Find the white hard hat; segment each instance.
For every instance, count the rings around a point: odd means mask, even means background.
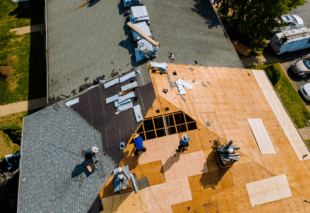
[[[93,152],[97,154],[98,152],[98,148],[94,146],[93,145],[92,150]]]
[[[118,177],[120,180],[124,179],[124,175],[123,174],[119,174]]]
[[[118,169],[117,167],[117,172],[120,173],[124,170],[120,167]]]
[[[185,141],[189,140],[188,139],[188,138],[187,134],[183,134],[182,136],[182,140]]]
[[[233,154],[234,150],[233,148],[229,148],[227,149],[228,153]]]

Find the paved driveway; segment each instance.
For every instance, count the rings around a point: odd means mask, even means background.
[[[305,27],[306,25],[309,29],[310,27],[310,2],[309,0],[307,4],[306,2],[303,6],[296,7],[298,8],[292,10],[291,14],[294,14],[300,16],[304,21]]]
[[[296,60],[299,60],[302,56],[306,55],[310,55],[310,49],[306,49],[306,50],[297,51],[292,53],[290,53],[284,56],[282,55],[277,57],[285,72],[287,72],[287,73],[289,77],[295,84],[296,89],[299,90],[301,86],[307,83],[310,83],[310,76],[306,77],[307,78],[302,78],[295,76],[293,72],[289,68],[292,62]],[[305,26],[310,29],[310,2],[309,0],[307,4],[306,2],[303,6],[296,7],[298,8],[292,10],[291,14],[297,15],[301,17],[304,21]],[[310,106],[310,102],[306,101],[303,99],[308,106]]]

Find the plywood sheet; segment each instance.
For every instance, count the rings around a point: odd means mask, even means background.
[[[276,152],[270,139],[266,129],[261,119],[255,119],[251,118],[253,119],[248,119],[248,121],[254,135],[260,150],[262,154],[276,154]]]
[[[173,156],[175,152],[175,149],[177,149],[179,144],[179,139],[178,134],[175,134],[164,137],[162,137],[144,141],[143,143],[144,147],[148,150],[146,152],[142,153],[139,159],[139,164],[144,164],[159,160],[164,160],[164,162],[171,156]]]
[[[167,159],[163,160],[163,169],[166,182],[171,182],[178,179],[182,179],[187,178],[190,176],[192,176],[208,172],[208,170],[205,157],[204,158],[204,153],[201,149],[200,151],[187,154],[176,153],[175,155],[171,156]]]
[[[246,184],[246,186],[249,197],[251,204],[252,207],[263,204],[271,202],[292,196],[292,194],[285,174],[278,176],[258,181],[251,183]]]
[[[273,111],[277,118],[287,137],[300,161],[305,160],[309,160],[310,158],[310,154],[303,140],[297,130],[292,121],[288,115],[276,94],[264,71],[260,70],[252,70],[256,79],[264,94]],[[304,157],[302,157],[306,155],[308,156]]]
[[[112,212],[125,213],[159,212],[172,213],[171,205],[174,205],[191,200],[192,200],[192,197],[189,183],[187,177],[186,179],[182,179],[171,182],[169,184],[165,183],[154,186],[149,187],[141,190],[137,193],[133,192],[124,194],[116,195],[101,199],[104,211],[103,209],[102,213],[108,213]]]

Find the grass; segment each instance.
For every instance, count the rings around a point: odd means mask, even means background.
[[[300,96],[291,83],[288,78],[282,70],[281,66],[277,63],[274,63],[266,65],[258,65],[247,67],[253,69],[265,70],[269,78],[278,94],[294,122],[298,128],[302,128],[306,127],[306,123],[310,120],[310,113],[306,107]]]
[[[306,144],[307,142],[308,147],[310,147],[310,139],[305,140]]]
[[[1,0],[0,3],[0,30],[3,31],[11,29],[16,28],[38,24],[42,24],[43,22],[43,17],[39,16],[36,15],[31,9],[28,3],[18,3],[15,5],[12,4],[12,0]]]
[[[18,129],[23,127],[23,118],[30,114],[31,114],[40,110],[41,110],[41,108],[39,109],[11,114],[6,116],[0,117],[0,160],[4,158],[5,155],[15,153],[15,152],[20,150],[20,145],[19,141],[18,132],[17,137],[13,137],[15,136],[14,134],[10,134],[10,132],[6,131],[8,125],[9,126],[15,126],[19,127]]]
[[[38,98],[46,96],[46,77],[44,51],[44,38],[40,32],[33,33],[22,35],[17,35],[16,34],[8,31],[13,28],[36,24],[43,23],[43,17],[34,15],[36,14],[31,10],[29,5],[25,4],[21,4],[13,5],[10,0],[2,0],[0,3],[0,92],[0,105],[3,105],[15,102]]]
[[[39,31],[36,33],[27,34],[20,36],[15,36],[15,38],[23,38],[20,42],[16,41],[10,42],[4,50],[0,51],[0,64],[5,65],[11,66],[13,72],[11,77],[6,80],[0,76],[0,90],[2,91],[0,95],[0,105],[3,105],[20,101],[28,100],[32,99],[39,98],[46,96],[46,78],[44,52],[44,38]]]

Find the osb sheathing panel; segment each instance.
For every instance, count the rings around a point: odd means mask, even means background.
[[[156,93],[170,102],[203,125],[208,121],[211,125],[208,129],[227,140],[234,140],[234,144],[241,148],[242,153],[246,154],[254,162],[261,166],[257,173],[263,168],[271,174],[276,175],[286,174],[290,185],[298,192],[310,199],[310,189],[308,180],[310,176],[309,169],[309,161],[300,161],[295,152],[272,109],[254,75],[252,70],[240,69],[192,66],[188,66],[173,64],[168,64],[168,71],[172,83],[179,78],[185,80],[193,85],[193,90],[184,89],[188,93],[181,98],[176,87],[170,88],[168,78],[164,75],[151,74]],[[272,143],[277,153],[274,155],[261,155],[259,148],[247,121],[248,118],[261,118]],[[241,168],[238,178],[242,176],[247,177]],[[164,94],[161,89],[168,89],[168,93]],[[177,73],[176,77],[172,73],[175,69]],[[243,190],[246,196],[246,189],[244,186]],[[244,211],[240,208],[239,212]],[[301,175],[301,171],[305,171]],[[241,201],[240,205],[243,205]]]
[[[154,186],[140,190],[138,194],[134,192],[118,195],[116,195],[105,198],[102,199],[103,210],[102,213],[109,212],[114,212],[125,213],[130,212],[134,213],[139,212],[162,212],[172,213],[171,205],[186,202],[192,199],[189,182],[187,178],[183,179],[175,180],[168,183],[170,184],[165,183]]]
[[[310,212],[310,204],[303,200],[310,201],[309,177],[310,177],[309,161],[300,161],[291,145],[254,76],[252,70],[238,69],[175,65],[169,63],[168,72],[172,82],[180,78],[194,85],[192,90],[185,89],[187,94],[180,97],[176,87],[171,89],[166,75],[151,74],[157,96],[161,96],[170,103],[197,121],[197,130],[186,132],[191,139],[190,145],[184,155],[203,150],[209,172],[188,177],[189,189],[192,199],[172,204],[163,207],[164,212],[248,212]],[[276,176],[286,173],[292,194],[292,197],[287,198],[254,207],[251,206],[245,184]],[[124,151],[124,158],[122,165],[128,164],[131,170],[135,172],[139,177],[143,177],[142,170],[150,180],[152,187],[166,184],[163,171],[159,171],[160,161],[146,161],[138,167],[139,160],[132,153],[133,145],[129,144]],[[219,138],[222,144],[233,138],[235,144],[239,147],[242,154],[239,161],[228,169],[219,169],[216,159],[212,150],[213,140]],[[255,139],[247,121],[248,118],[261,118],[272,143],[277,153],[273,155],[261,155]],[[140,205],[131,212],[141,212],[141,204],[145,212],[161,212],[149,191],[147,195],[152,209],[147,210],[137,198],[122,206],[124,210],[133,208],[132,203],[136,202],[135,206]],[[180,133],[171,146],[171,156],[176,148],[182,133]],[[160,152],[162,146],[151,145],[148,151]],[[171,195],[177,197],[179,192],[168,190]],[[158,183],[152,179],[152,172],[157,176]],[[177,70],[177,77],[172,74],[173,70]],[[167,94],[163,93],[162,89],[169,89]],[[211,123],[210,127],[205,126],[207,122]],[[106,205],[114,200],[109,200]],[[189,67],[194,68],[192,72]]]
[[[180,111],[180,109],[179,109],[160,96],[157,96],[154,101],[151,108],[148,111],[145,117],[146,118],[158,116],[165,114],[171,113],[174,112]],[[168,110],[165,109],[169,108],[168,109]]]
[[[294,126],[286,112],[277,96],[269,82],[267,77],[265,73],[263,71],[259,70],[253,70],[253,72],[264,94],[272,109],[280,123],[283,129],[291,144],[297,155],[300,160],[309,160],[310,158],[310,153],[308,149],[306,147],[296,128],[294,128]],[[307,155],[306,158],[302,156]]]
[[[285,174],[284,174],[282,175],[281,175],[265,179],[250,183],[246,184],[246,186],[249,197],[252,207],[263,204],[271,202],[289,197],[293,196],[292,195],[287,179]]]

